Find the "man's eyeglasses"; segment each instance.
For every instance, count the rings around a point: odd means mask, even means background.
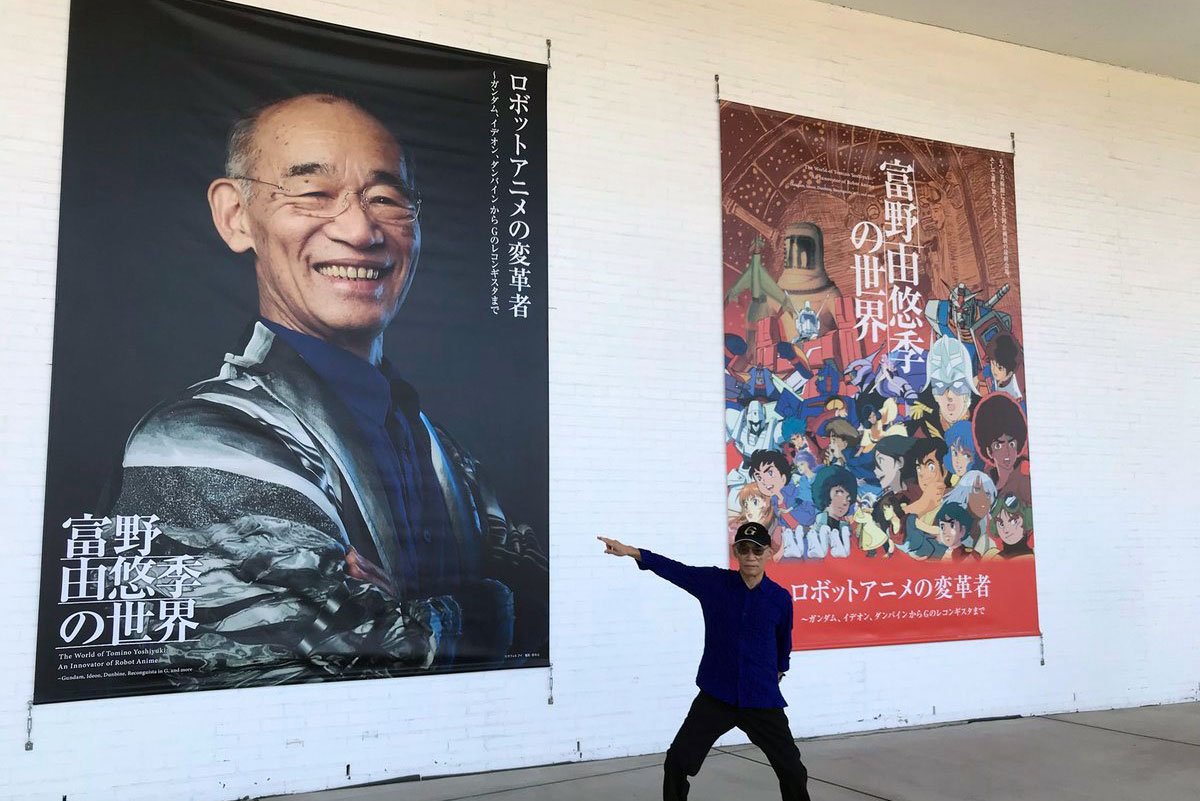
[[[735,552],[739,555],[747,555],[752,553],[756,556],[761,556],[765,551],[764,547],[745,542],[741,542],[734,546]]]
[[[287,199],[287,205],[300,215],[324,219],[336,218],[348,209],[350,196],[356,196],[363,212],[379,223],[406,223],[415,221],[419,215],[421,199],[408,189],[393,184],[376,184],[358,191],[345,191],[338,187],[326,186],[307,180],[289,187],[246,176],[226,176],[231,179],[256,183],[271,187]]]

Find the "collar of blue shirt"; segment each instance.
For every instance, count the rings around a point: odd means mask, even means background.
[[[419,399],[415,390],[399,376],[390,362],[386,358],[377,366],[349,352],[318,338],[295,331],[273,321],[260,317],[261,322],[301,355],[304,360],[338,395],[345,404],[356,414],[382,424],[394,404],[413,417],[419,408]]]

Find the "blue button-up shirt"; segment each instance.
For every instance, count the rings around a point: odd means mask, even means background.
[[[432,595],[449,591],[460,577],[456,539],[450,535],[449,518],[432,463],[428,435],[419,415],[419,400],[415,391],[395,373],[386,361],[377,366],[331,344],[264,319],[263,323],[295,350],[332,389],[343,402],[365,438],[382,485],[381,489],[392,513],[402,563],[398,567],[405,595]]]
[[[789,670],[793,616],[792,600],[788,592],[765,576],[754,589],[748,588],[738,572],[730,569],[688,566],[642,548],[638,568],[651,571],[695,596],[700,601],[705,622],[705,644],[696,680],[700,690],[728,704],[750,708],[781,708],[787,705],[780,691],[778,674]]]

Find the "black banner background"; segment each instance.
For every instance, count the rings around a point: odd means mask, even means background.
[[[58,600],[66,518],[105,511],[129,431],[155,403],[210,375],[258,312],[252,254],[232,255],[213,229],[205,194],[209,182],[223,172],[225,138],[231,123],[245,110],[304,92],[340,94],[367,109],[408,146],[422,194],[422,251],[410,294],[384,339],[385,354],[421,393],[422,408],[481,461],[510,519],[530,524],[545,545],[548,531],[545,116],[546,67],[438,47],[206,0],[74,0],[68,57],[57,293],[36,692],[37,702],[167,690],[142,681],[56,682],[55,647],[63,615]],[[513,130],[505,105],[508,74],[528,75],[531,122],[523,133],[530,154],[528,216],[533,229],[529,318],[513,319],[502,252],[500,314],[490,312],[489,244],[490,96],[493,69],[500,77],[502,143]],[[548,665],[546,651],[512,664]]]

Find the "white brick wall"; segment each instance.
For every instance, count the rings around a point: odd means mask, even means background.
[[[0,798],[211,801],[380,780],[650,752],[666,746],[690,699],[702,628],[694,601],[626,563],[602,557],[592,535],[606,532],[700,564],[723,558],[719,175],[714,72],[728,99],[1002,151],[1017,139],[1017,202],[1037,518],[1044,667],[1037,639],[977,641],[798,654],[785,685],[797,736],[996,715],[1038,713],[1195,699],[1200,691],[1200,605],[1194,590],[1200,552],[1188,499],[1196,493],[1200,350],[1192,309],[1200,306],[1200,87],[801,0],[621,0],[575,8],[558,0],[273,0],[260,5],[348,25],[531,60],[544,59],[544,39],[554,39],[550,87],[551,376],[554,704],[548,705],[545,669],[139,698],[37,707],[33,751],[24,752],[26,702],[31,697],[54,284],[67,1],[1,0],[0,92],[0,335],[0,522],[6,546],[0,600],[5,610],[0,667]]]

